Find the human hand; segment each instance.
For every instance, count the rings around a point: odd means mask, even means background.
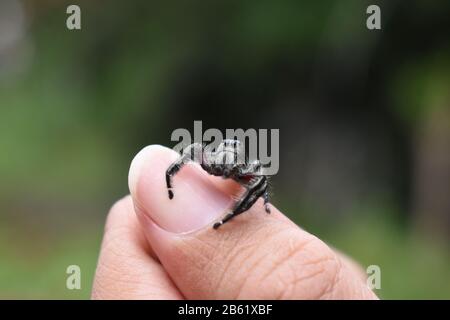
[[[195,165],[186,166],[174,179],[175,197],[171,201],[168,197],[165,182],[165,171],[178,156],[174,151],[160,146],[150,146],[143,149],[132,162],[129,175],[129,186],[131,195],[115,203],[108,216],[92,293],[93,299],[377,299],[376,295],[366,286],[364,272],[351,260],[332,249],[316,237],[301,229],[271,205],[271,215],[265,212],[261,199],[248,211],[216,230],[212,229],[213,222],[221,218],[233,202],[231,195],[239,191],[239,186],[231,181],[211,176]]]

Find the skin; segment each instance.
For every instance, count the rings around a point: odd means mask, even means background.
[[[116,203],[108,214],[92,292],[92,299],[377,299],[376,295],[366,286],[365,273],[356,263],[295,224],[271,204],[271,215],[266,213],[261,199],[248,211],[216,230],[211,226],[224,215],[233,203],[233,196],[239,195],[240,187],[231,181],[208,175],[196,165],[187,165],[174,180],[175,199],[168,199],[165,184],[165,171],[178,155],[171,150],[160,146],[150,146],[143,149],[135,158],[130,167],[129,182],[130,194]]]

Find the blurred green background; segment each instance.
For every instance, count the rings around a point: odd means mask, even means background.
[[[193,120],[203,120],[203,128],[280,128],[280,172],[273,180],[273,203],[303,227],[352,256],[366,267],[375,264],[381,267],[381,288],[376,294],[385,299],[418,298],[450,298],[450,3],[446,1],[363,1],[359,0],[307,1],[230,0],[206,1],[117,1],[0,0],[0,298],[89,298],[105,217],[114,201],[126,194],[128,166],[134,155],[145,145],[157,143],[172,146],[170,135],[175,128],[193,129]],[[366,8],[370,3],[381,6],[382,30],[371,31],[366,28]],[[80,265],[82,272],[82,290],[66,290],[66,267],[73,264]],[[69,31],[66,26],[68,4],[79,4],[82,11],[82,31]]]

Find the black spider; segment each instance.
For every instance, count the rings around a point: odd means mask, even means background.
[[[221,176],[225,179],[229,177],[245,187],[246,191],[240,199],[235,203],[231,212],[224,216],[222,220],[214,224],[212,228],[216,229],[234,217],[248,210],[257,201],[259,197],[263,197],[266,212],[270,213],[269,203],[268,182],[268,177],[261,174],[261,163],[257,160],[248,163],[239,140],[224,140],[217,148],[216,152],[211,152],[203,145],[199,143],[192,144],[185,148],[181,157],[168,168],[166,172],[166,180],[169,198],[172,199],[174,195],[172,189],[172,178],[187,162],[192,161],[199,163],[204,170],[210,174],[216,176]]]

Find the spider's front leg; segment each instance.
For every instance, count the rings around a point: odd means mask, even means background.
[[[253,204],[257,201],[259,197],[264,196],[267,191],[268,186],[267,182],[267,178],[264,176],[259,176],[254,178],[251,184],[247,187],[247,191],[244,195],[235,205],[231,213],[227,214],[221,221],[217,222],[213,225],[213,228],[216,229],[236,216],[250,209]]]
[[[172,199],[174,196],[172,189],[173,189],[172,183],[172,179],[184,165],[190,161],[200,162],[202,160],[203,148],[202,144],[198,143],[194,143],[184,148],[183,153],[179,159],[170,165],[166,172],[166,184],[167,186],[169,199]]]

